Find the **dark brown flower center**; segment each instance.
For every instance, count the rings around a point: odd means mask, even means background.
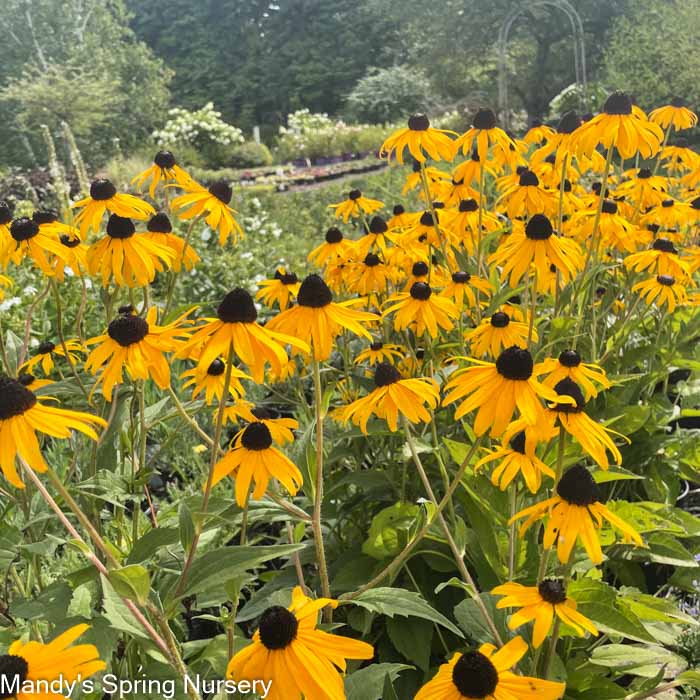
[[[461,200],[459,206],[459,211],[463,213],[477,211],[479,207],[477,201],[472,198],[468,198],[470,199]]]
[[[343,235],[341,231],[336,227],[332,227],[327,230],[325,235],[325,239],[327,243],[334,244],[340,243],[343,239]]]
[[[662,207],[665,208],[669,208],[673,207],[675,203],[673,199],[666,199],[662,201]]]
[[[559,356],[558,360],[560,364],[568,368],[577,367],[581,362],[581,356],[576,350],[570,349],[562,352]]]
[[[5,654],[0,656],[0,699],[6,699],[13,698],[17,695],[15,691],[20,690],[28,675],[29,669],[28,662],[21,656]]]
[[[149,326],[146,320],[136,315],[121,315],[110,323],[108,329],[108,335],[116,342],[124,348],[139,342],[145,338],[149,331]]]
[[[511,380],[528,380],[532,376],[533,368],[533,360],[529,351],[514,345],[504,350],[503,350],[496,361],[496,370],[505,378]]]
[[[399,204],[398,204],[393,207],[393,215],[395,216],[399,216],[405,213],[405,209],[403,205]]]
[[[675,108],[681,108],[686,106],[686,103],[684,99],[676,96],[671,101],[671,106]]]
[[[370,222],[369,227],[369,232],[373,234],[380,234],[384,233],[388,230],[388,226],[382,217],[378,216],[374,216]]]
[[[429,271],[429,266],[424,262],[420,261],[413,264],[412,269],[412,275],[416,277],[422,277],[427,275]]]
[[[567,598],[565,585],[563,580],[550,578],[551,579],[545,579],[538,584],[538,591],[543,599],[547,602],[554,605],[564,603]]]
[[[172,225],[170,219],[165,213],[159,212],[150,219],[147,225],[147,231],[155,233],[172,233]]]
[[[581,123],[581,118],[573,111],[567,111],[562,117],[557,128],[557,132],[561,134],[570,134],[574,132]]]
[[[11,222],[12,218],[12,210],[10,206],[4,201],[0,199],[0,225],[5,225]]]
[[[20,242],[31,239],[39,233],[39,227],[37,223],[26,217],[22,217],[12,221],[10,228],[10,234],[15,241]]]
[[[664,286],[672,286],[675,284],[675,280],[674,276],[668,275],[658,275],[656,279],[658,283]]]
[[[427,130],[430,126],[429,120],[427,116],[423,114],[413,115],[414,116],[409,117],[408,122],[408,127],[413,131],[423,131]]]
[[[287,272],[283,274],[278,271],[275,276],[283,284],[287,286],[293,285],[298,282],[298,276],[293,272]]]
[[[380,350],[382,349],[384,344],[380,341],[375,341],[377,342],[373,342],[370,346],[370,350],[375,352]]]
[[[59,239],[62,245],[68,248],[77,248],[80,244],[80,239],[76,237],[72,237],[67,234],[62,234]]]
[[[242,288],[238,287],[227,294],[220,304],[217,310],[218,318],[225,323],[254,323],[257,318],[257,311],[252,297],[248,291]]]
[[[316,274],[311,274],[305,278],[300,287],[297,299],[299,305],[314,308],[321,308],[330,304],[333,298],[331,290],[322,278]]]
[[[572,505],[583,506],[588,506],[598,501],[598,489],[597,485],[589,471],[583,465],[575,465],[567,470],[562,477],[556,487],[557,493],[563,500]]]
[[[208,191],[221,202],[225,204],[229,204],[232,198],[233,192],[231,185],[226,180],[220,180],[209,186]]]
[[[397,369],[392,365],[385,362],[383,362],[378,364],[375,370],[374,380],[376,387],[388,386],[401,380],[401,375]]]
[[[100,201],[105,201],[110,199],[116,195],[117,193],[116,187],[107,179],[95,179],[90,186],[90,195],[93,200]]]
[[[134,224],[131,219],[112,214],[108,220],[106,231],[111,238],[118,239],[127,239],[134,235],[136,230]]]
[[[434,213],[429,210],[423,212],[420,218],[420,223],[422,226],[426,226],[430,227],[434,226],[434,222],[438,222],[438,214],[436,210]]]
[[[662,238],[658,238],[654,240],[652,245],[652,249],[658,251],[669,253],[677,254],[678,252],[674,245],[672,241]]]
[[[241,442],[244,448],[254,451],[260,451],[270,448],[272,444],[272,439],[271,434],[267,426],[261,422],[252,422],[244,430],[241,438]]]
[[[609,96],[604,104],[603,111],[610,115],[630,115],[632,112],[632,101],[628,95],[620,91],[616,91]]]
[[[427,301],[430,297],[432,293],[431,287],[427,284],[423,282],[416,282],[411,286],[410,291],[410,296],[417,300],[423,301]]]
[[[58,212],[54,210],[40,210],[34,212],[32,216],[32,220],[36,223],[40,225],[45,224],[56,222],[58,219]]]
[[[34,394],[19,381],[6,376],[0,376],[0,420],[6,420],[23,414],[30,409],[36,404],[37,400]]]
[[[373,253],[370,253],[365,256],[364,263],[367,267],[373,267],[379,265],[381,261],[377,255]]]
[[[536,174],[532,171],[526,168],[520,173],[519,182],[519,186],[532,186],[537,187],[539,184],[539,180]]]
[[[485,655],[478,651],[470,651],[461,655],[453,668],[452,675],[452,681],[460,693],[468,699],[483,699],[493,694],[497,687],[499,679],[498,671],[493,664]]]
[[[154,163],[159,167],[163,169],[168,169],[172,168],[176,165],[176,161],[175,157],[171,151],[165,150],[157,152],[154,158]]]
[[[602,212],[608,214],[617,214],[618,210],[617,203],[612,200],[605,199],[602,206]]]
[[[40,343],[37,349],[37,353],[38,355],[50,353],[54,350],[56,346],[53,342],[49,341],[44,341]]]
[[[652,177],[652,173],[650,169],[648,168],[640,168],[637,175],[638,179],[648,179]]]
[[[509,442],[509,445],[512,450],[521,454],[525,454],[526,436],[524,431],[520,431],[513,436]]]
[[[210,364],[207,370],[207,374],[211,376],[220,376],[224,374],[226,368],[226,364],[221,358],[217,358]]]
[[[256,406],[250,411],[258,420],[262,421],[271,419],[272,415],[270,411],[266,408],[262,406]]]
[[[452,281],[457,284],[466,284],[471,280],[471,275],[464,271],[453,272],[451,277]]]
[[[509,325],[510,321],[509,315],[500,311],[495,313],[491,316],[490,321],[491,325],[496,328],[504,328]]]
[[[534,214],[528,222],[525,228],[525,233],[527,238],[533,240],[548,240],[553,234],[553,228],[549,218],[542,214]]]
[[[554,389],[557,394],[561,396],[568,396],[575,400],[575,405],[567,403],[559,403],[554,406],[553,410],[565,413],[577,413],[582,411],[585,405],[585,398],[578,384],[569,377],[565,377],[555,385]]]
[[[264,611],[261,617],[259,627],[259,633],[261,642],[267,649],[272,651],[286,648],[296,638],[299,624],[294,614],[289,611],[285,608],[280,606],[273,606]]]
[[[348,194],[348,199],[352,201],[355,201],[362,197],[362,192],[358,189],[352,189]]]
[[[488,130],[495,128],[497,121],[494,112],[488,108],[481,108],[475,114],[472,121],[472,125],[475,129]]]

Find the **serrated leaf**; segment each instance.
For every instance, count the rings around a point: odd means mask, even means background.
[[[127,559],[127,564],[138,564],[154,556],[160,548],[168,546],[175,545],[178,541],[178,530],[173,527],[158,527],[148,531],[145,535],[138,539]]]
[[[114,629],[118,630],[143,639],[149,639],[141,626],[131,612],[106,578],[101,576],[104,599],[103,601],[104,615]]]
[[[68,617],[82,617],[90,620],[92,614],[92,594],[89,586],[85,585],[81,585],[74,590],[68,610]]]
[[[665,677],[676,677],[687,665],[686,661],[672,652],[662,647],[653,645],[646,646],[636,645],[609,644],[594,649],[590,658],[591,663],[614,669],[618,672],[648,678],[654,678],[662,667],[666,667]]]
[[[454,616],[461,628],[470,640],[479,643],[496,643],[490,627],[486,621],[477,601],[472,598],[467,598],[454,608]],[[483,593],[479,596],[491,618],[495,623],[500,635],[505,639],[508,635],[505,623],[505,612],[496,608],[497,597],[487,593]]]
[[[346,676],[344,683],[347,700],[383,700],[383,692],[386,678],[393,682],[398,676],[401,671],[412,669],[412,666],[395,663],[373,664]]]
[[[395,648],[409,661],[413,662],[426,673],[429,667],[431,645],[433,633],[433,624],[428,620],[412,617],[408,618],[400,617],[388,618],[386,625],[388,635]]]
[[[109,580],[115,590],[120,596],[143,604],[147,601],[150,591],[150,576],[147,570],[143,566],[134,564],[110,571],[109,574]]]
[[[411,503],[396,503],[378,512],[372,520],[367,538],[362,546],[362,552],[367,555],[379,560],[396,555],[403,549],[410,539],[411,533],[417,524],[417,519],[420,513],[420,507]]]

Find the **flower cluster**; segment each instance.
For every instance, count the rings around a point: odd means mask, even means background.
[[[162,146],[190,145],[195,146],[200,143],[202,139],[223,145],[239,144],[244,142],[243,132],[238,128],[221,120],[221,112],[215,110],[213,103],[209,102],[198,110],[192,111],[182,108],[173,108],[168,111],[168,120],[163,128],[153,132],[152,137],[156,143]]]

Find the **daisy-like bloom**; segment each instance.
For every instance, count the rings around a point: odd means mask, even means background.
[[[505,205],[508,216],[512,219],[518,217],[541,213],[552,214],[558,205],[555,191],[547,190],[540,186],[539,177],[531,170],[524,168],[520,174],[517,182],[504,190],[498,200],[497,205],[501,203]]]
[[[566,685],[562,683],[518,675],[509,670],[526,654],[528,647],[522,637],[517,636],[499,649],[491,644],[482,644],[478,651],[473,650],[462,653],[455,653],[448,663],[441,665],[435,677],[421,688],[415,696],[415,700],[557,700],[563,697]]]
[[[583,362],[579,353],[575,350],[566,350],[561,352],[558,358],[547,358],[535,366],[534,375],[538,377],[546,375],[542,382],[545,386],[555,387],[563,379],[568,378],[574,381],[582,388],[586,400],[596,397],[601,389],[609,389],[612,385],[606,375],[605,370],[595,364]]]
[[[261,287],[255,296],[256,300],[260,301],[269,308],[273,309],[276,304],[282,312],[291,304],[294,298],[298,293],[300,287],[300,283],[296,274],[292,272],[288,272],[283,268],[278,268],[275,272],[273,278],[259,282],[257,286]]]
[[[402,229],[407,227],[410,222],[410,215],[406,213],[404,206],[400,204],[398,204],[393,207],[392,216],[387,222],[388,229]]]
[[[371,659],[375,653],[373,647],[365,642],[316,629],[319,611],[328,606],[337,607],[337,601],[325,598],[313,600],[304,595],[299,586],[293,589],[290,607],[273,606],[265,610],[260,619],[258,629],[253,636],[252,643],[241,650],[229,662],[226,673],[227,678],[235,680],[260,680],[271,685],[267,700],[301,700],[302,696],[307,700],[344,700],[345,694],[342,676],[338,670],[345,672],[347,668],[346,659]]]
[[[228,420],[235,422],[246,421],[250,423],[260,422],[267,427],[274,442],[280,445],[294,442],[294,435],[293,431],[299,428],[298,420],[287,417],[274,417],[270,411],[263,406],[257,406],[247,401],[239,401],[232,407],[227,407],[224,412],[224,425]],[[233,437],[232,444],[236,444],[245,431],[245,426]]]
[[[65,257],[55,257],[53,261],[55,274],[56,278],[59,282],[63,282],[67,273],[76,275],[81,277],[87,274],[88,270],[87,255],[89,250],[89,246],[82,242],[76,229],[74,229],[74,234],[60,234],[58,240],[64,249]]]
[[[650,249],[627,256],[623,261],[626,268],[637,272],[646,271],[672,275],[680,277],[689,276],[690,270],[688,262],[681,259],[673,242],[665,238],[656,238]]]
[[[529,327],[527,323],[512,321],[509,315],[499,310],[489,318],[484,320],[474,329],[465,333],[465,337],[470,343],[474,356],[482,357],[489,354],[495,358],[505,348],[517,345],[523,346],[527,344]],[[538,342],[538,336],[533,327],[532,338],[534,342]]]
[[[393,241],[394,235],[390,233],[389,227],[382,217],[378,216],[374,216],[370,222],[364,236],[363,236],[352,245],[354,256],[358,259],[363,259],[368,253],[380,251],[382,254],[386,255],[389,242]]]
[[[565,284],[571,281],[583,266],[583,257],[579,246],[575,241],[555,235],[551,222],[544,214],[535,214],[524,227],[516,226],[512,232],[489,258],[489,262],[501,266],[501,279],[505,280],[509,276],[510,287],[517,287],[519,283],[528,272],[533,263],[539,276],[546,277],[552,264],[560,273]]]
[[[501,129],[497,125],[496,117],[493,111],[487,108],[482,108],[477,111],[472,120],[472,127],[455,141],[455,149],[461,149],[464,155],[470,153],[475,148],[480,161],[485,162],[487,158],[490,145],[495,147],[495,155],[502,157],[510,151],[511,146],[514,146],[512,139]]]
[[[56,382],[46,379],[38,379],[35,375],[28,373],[24,370],[20,369],[17,380],[25,387],[34,393],[38,390],[46,386],[50,386]]]
[[[2,682],[2,697],[11,698],[18,700],[57,700],[64,695],[46,694],[33,691],[39,681],[52,682],[71,683],[79,679],[84,680],[106,668],[106,663],[100,660],[97,648],[91,644],[81,644],[73,646],[74,642],[90,628],[88,624],[80,624],[70,628],[47,644],[35,641],[24,642],[18,640],[11,644],[6,654],[0,655],[0,678]]]
[[[154,207],[134,195],[119,193],[111,181],[104,179],[97,179],[90,185],[90,196],[73,203],[71,207],[80,209],[75,218],[82,239],[86,240],[89,231],[98,232],[105,213],[109,212],[120,217],[146,220],[155,213]]]
[[[450,174],[432,166],[424,166],[425,173],[431,198],[434,198],[436,194],[440,193],[442,189],[440,185],[446,180],[450,180]],[[413,167],[413,172],[407,176],[402,192],[403,195],[407,195],[411,190],[420,189],[422,185],[421,168],[421,163],[414,160]],[[421,191],[420,196],[424,199],[425,193]]]
[[[270,429],[262,422],[256,421],[251,423],[238,435],[231,448],[215,466],[213,472],[212,487],[228,476],[232,476],[235,480],[236,501],[240,507],[245,507],[250,492],[251,482],[254,482],[253,498],[258,500],[263,497],[272,478],[277,479],[291,495],[296,495],[303,482],[302,474],[293,462],[273,446],[273,441]]]
[[[363,214],[371,214],[383,207],[384,203],[378,200],[364,197],[359,189],[353,189],[347,194],[347,199],[340,203],[328,205],[328,207],[334,209],[336,218],[342,218],[345,224],[352,217],[359,217]]]
[[[183,323],[189,314],[189,311],[168,325],[162,326],[156,325],[158,309],[154,306],[150,308],[145,319],[134,314],[130,307],[125,307],[123,312],[108,325],[107,333],[88,340],[86,345],[97,345],[86,358],[85,369],[99,375],[93,391],[102,383],[102,394],[107,401],[111,401],[114,386],[124,382],[123,372],[125,368],[131,380],[145,380],[152,378],[160,389],[167,389],[170,385],[171,374],[169,361],[164,354],[176,350],[187,335],[187,331],[182,328]]]
[[[93,425],[106,427],[106,422],[101,417],[47,405],[42,402],[52,397],[37,396],[22,382],[33,383],[27,379],[32,375],[22,374],[19,380],[0,375],[0,469],[11,484],[18,488],[25,488],[15,468],[15,457],[21,457],[36,471],[43,472],[47,470],[36,435],[37,431],[57,438],[70,439],[72,429],[81,432],[94,440],[99,439]]]
[[[131,184],[140,189],[144,186],[146,182],[150,181],[149,194],[153,200],[156,188],[161,181],[165,184],[175,184],[185,187],[192,179],[187,173],[178,166],[175,157],[171,151],[163,150],[155,154],[154,161],[152,165],[144,171],[137,175],[132,179]]]
[[[686,287],[682,278],[676,278],[675,276],[666,274],[661,274],[638,283],[632,287],[632,291],[639,293],[647,305],[655,305],[659,307],[666,305],[668,313],[672,313],[675,309],[677,305],[682,305],[688,303],[688,297]]]
[[[371,367],[383,363],[395,364],[401,361],[404,356],[404,350],[400,345],[394,344],[386,344],[380,341],[375,341],[367,348],[358,353],[354,361],[355,364],[361,364],[366,362]]]
[[[39,225],[41,232],[46,234],[55,238],[59,238],[63,235],[73,238],[79,238],[79,232],[77,228],[64,223],[59,220],[58,212],[55,210],[47,209],[34,211],[31,217],[33,221]]]
[[[555,479],[555,473],[531,451],[526,449],[527,431],[533,432],[532,427],[528,426],[521,421],[514,421],[524,427],[515,433],[509,428],[504,435],[500,446],[478,461],[474,468],[475,472],[488,463],[499,460],[500,462],[491,475],[492,484],[499,487],[501,491],[505,491],[517,474],[521,473],[529,490],[534,494],[540,489],[543,474]]]
[[[439,295],[448,298],[454,302],[457,308],[461,311],[466,307],[473,308],[477,306],[477,301],[475,291],[484,295],[486,298],[491,296],[492,291],[490,282],[477,276],[473,276],[464,271],[458,271],[451,274],[450,280]]]
[[[448,298],[435,295],[430,286],[424,282],[415,282],[408,292],[402,292],[392,295],[386,302],[387,307],[383,313],[384,317],[394,313],[394,329],[398,331],[411,328],[417,336],[421,336],[427,332],[433,338],[437,337],[441,329],[449,332],[454,326],[454,322],[459,316],[459,311],[453,302]]]
[[[568,562],[577,540],[580,540],[593,564],[600,564],[603,558],[601,547],[596,530],[602,528],[604,519],[622,533],[625,543],[633,543],[643,547],[642,537],[631,526],[608,509],[599,499],[598,487],[589,471],[583,465],[575,465],[565,472],[556,487],[557,495],[533,506],[525,509],[514,515],[510,522],[515,522],[523,518],[527,518],[520,529],[521,537],[532,524],[547,516],[543,542],[545,549],[549,549],[556,543],[559,562],[564,563]]]
[[[363,296],[372,296],[386,292],[388,281],[396,277],[395,272],[374,253],[368,253],[361,262],[353,263],[349,268],[347,283],[347,287],[350,292]]]
[[[319,267],[324,267],[327,263],[345,259],[349,250],[352,246],[352,242],[344,238],[342,233],[337,227],[330,227],[325,234],[325,241],[310,252],[307,259],[315,264]]]
[[[573,111],[568,111],[562,116],[555,132],[551,134],[544,144],[532,154],[531,162],[533,166],[545,161],[549,156],[554,155],[555,159],[554,168],[556,172],[561,172],[562,163],[565,156],[569,154],[571,150],[570,145],[573,135],[582,123],[580,116]]]
[[[297,338],[275,332],[270,328],[270,324],[264,327],[257,323],[257,311],[252,297],[246,289],[236,288],[227,294],[217,308],[217,318],[204,318],[204,324],[197,329],[178,351],[177,357],[191,357],[195,352],[200,367],[208,368],[215,359],[228,356],[230,349],[247,366],[255,382],[262,384],[266,365],[270,365],[274,374],[280,376],[289,359],[284,346],[289,345],[303,352],[308,352],[310,346]]]
[[[321,361],[330,358],[334,339],[345,330],[371,340],[372,336],[366,325],[377,322],[380,318],[375,314],[349,308],[360,300],[353,300],[337,303],[333,302],[333,295],[328,286],[319,275],[313,274],[306,277],[300,287],[297,297],[297,305],[282,312],[268,323],[268,328],[300,339],[306,348],[311,347],[315,359]]]
[[[11,254],[16,254],[16,244],[10,233],[9,225],[12,221],[12,208],[4,201],[0,199],[0,270],[6,266]]]
[[[107,223],[106,234],[91,245],[87,254],[88,271],[93,275],[100,275],[103,287],[107,286],[112,278],[118,286],[137,287],[145,286],[154,280],[156,273],[172,265],[174,256],[172,249],[155,242],[143,234],[137,233],[133,221],[113,213]]]
[[[698,115],[685,106],[685,102],[682,98],[676,97],[668,104],[654,110],[649,114],[649,119],[657,124],[665,130],[672,125],[675,131],[685,130],[693,127],[698,123]]]
[[[458,165],[453,170],[453,182],[459,182],[463,186],[470,186],[474,183],[477,188],[480,176],[481,162],[477,150],[473,147],[470,157]],[[485,175],[489,175],[494,178],[498,175],[499,169],[493,160],[486,160],[483,166]],[[466,198],[476,198],[472,194]]]
[[[614,92],[606,100],[602,113],[582,124],[577,130],[572,144],[578,154],[590,155],[600,143],[607,149],[611,146],[615,146],[623,159],[630,159],[638,153],[644,158],[652,158],[659,150],[664,137],[662,129],[655,123],[633,112],[633,106],[629,96],[621,92]]]
[[[187,244],[184,239],[173,233],[172,223],[165,213],[159,212],[147,222],[147,233],[140,234],[145,238],[163,247],[170,249],[173,253],[172,268],[174,272],[180,272],[183,266],[188,271],[192,270],[196,264],[200,261],[200,257],[191,245]]]
[[[420,163],[425,163],[427,156],[434,161],[451,161],[455,154],[455,143],[451,137],[458,135],[454,132],[431,127],[428,117],[424,114],[412,115],[408,120],[408,127],[396,131],[387,138],[380,148],[380,155],[389,159],[394,155],[399,163],[404,164],[404,153],[407,148],[411,156]]]
[[[71,364],[75,365],[79,360],[78,356],[75,353],[83,351],[83,347],[79,340],[70,339],[65,341],[65,349],[62,343],[56,344],[48,340],[42,341],[39,345],[34,355],[20,367],[20,371],[24,370],[30,373],[34,373],[39,364],[47,377],[52,371],[54,367],[54,356],[66,357],[66,350],[68,351],[67,356]]]
[[[660,205],[652,208],[641,217],[641,223],[646,224],[657,224],[661,226],[665,229],[671,229],[683,227],[691,223],[693,216],[693,212],[690,204],[674,200],[673,198],[668,197],[663,199]]]
[[[608,450],[611,454],[616,465],[620,465],[622,461],[621,453],[609,435],[619,436],[628,441],[625,437],[593,420],[584,411],[586,400],[581,389],[573,379],[566,377],[554,385],[554,390],[559,398],[548,407],[547,416],[552,424],[558,422],[596,462],[604,471],[609,468]],[[562,397],[569,399],[566,403],[560,403]]]
[[[415,378],[403,379],[398,369],[391,364],[383,362],[377,365],[374,376],[375,389],[366,396],[355,401],[339,411],[340,420],[345,422],[350,421],[359,426],[363,433],[367,434],[367,424],[372,414],[386,421],[391,431],[397,431],[399,414],[412,423],[429,423],[432,419],[426,405],[433,411],[439,403],[439,389],[437,383],[431,378]]]
[[[598,249],[614,248],[622,252],[632,253],[637,250],[641,232],[623,216],[618,213],[618,205],[614,200],[604,199],[598,226],[598,238],[597,245]],[[571,220],[571,228],[579,240],[586,245],[590,245],[590,240],[593,230],[596,212],[593,208],[576,213]]]
[[[238,212],[229,206],[233,195],[232,186],[226,181],[222,180],[215,182],[206,189],[191,179],[185,186],[186,192],[172,200],[171,206],[178,212],[179,219],[185,221],[201,215],[205,217],[205,221],[210,228],[218,230],[220,245],[225,245],[229,237],[232,237],[234,243],[243,237],[243,231],[234,216]]]
[[[550,632],[555,615],[563,623],[572,627],[578,636],[584,637],[587,630],[591,635],[598,636],[598,631],[593,622],[577,611],[576,601],[568,596],[564,579],[549,578],[543,580],[536,586],[529,587],[513,582],[508,582],[493,589],[491,594],[504,596],[495,606],[500,609],[516,607],[520,609],[509,618],[508,625],[509,629],[514,630],[534,620],[532,643],[534,648],[540,647]]]
[[[207,405],[211,405],[216,397],[218,402],[222,402],[225,386],[226,363],[221,358],[217,358],[206,368],[198,366],[181,374],[181,378],[189,378],[182,388],[192,387],[192,400],[196,399],[200,394],[204,392]],[[239,399],[245,395],[245,390],[240,380],[252,378],[233,365],[227,394],[235,400]]]
[[[442,214],[441,221],[442,226],[448,233],[450,240],[457,244],[462,244],[469,255],[473,255],[476,249],[476,243],[479,237],[479,208],[478,201],[472,197],[459,202],[458,210],[447,210]],[[490,233],[502,227],[501,223],[496,216],[484,210],[481,217],[482,235]]]
[[[530,145],[539,145],[551,138],[556,132],[552,127],[542,123],[540,120],[534,120],[523,138],[526,143]]]
[[[487,362],[467,357],[454,358],[470,361],[476,365],[456,370],[445,387],[447,392],[442,405],[448,405],[457,401],[461,402],[455,414],[456,421],[473,410],[478,409],[474,426],[477,436],[483,435],[490,427],[490,436],[499,436],[506,430],[517,407],[527,424],[534,425],[543,417],[544,411],[538,396],[552,402],[558,399],[556,392],[538,382],[533,375],[534,364],[530,351],[514,345],[501,352],[495,363]]]
[[[48,257],[47,253],[66,260],[68,256],[67,250],[56,237],[41,230],[40,226],[32,219],[25,217],[12,220],[9,230],[12,242],[5,250],[4,264],[10,261],[17,265],[26,257],[30,258],[41,271],[45,275],[49,277],[55,276],[55,270]]]

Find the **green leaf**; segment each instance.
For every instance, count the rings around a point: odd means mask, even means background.
[[[147,601],[150,591],[150,576],[147,570],[143,566],[134,564],[123,567],[109,572],[109,579],[115,590],[121,596],[133,600],[143,604]]]
[[[410,540],[412,531],[417,524],[417,520],[421,511],[419,506],[411,503],[397,503],[383,509],[372,519],[367,540],[362,544],[362,552],[367,555],[379,560],[397,555]]]
[[[90,620],[92,614],[92,594],[89,585],[81,585],[74,590],[67,613],[69,617],[82,617]]]
[[[399,700],[398,696],[395,690],[391,679],[388,673],[385,677],[383,690],[382,693],[382,700]]]
[[[628,587],[620,588],[620,594],[625,604],[640,620],[665,622],[678,624],[699,625],[698,621],[693,617],[682,612],[672,599],[655,597],[641,592],[636,589]]]
[[[347,700],[383,700],[383,694],[386,678],[393,682],[398,676],[401,671],[412,669],[412,666],[395,663],[373,664],[346,676],[344,683]]]
[[[304,548],[303,543],[293,545],[243,546],[226,547],[215,549],[196,558],[193,564],[188,581],[182,596],[193,595],[225,584],[229,579],[238,575],[243,571],[252,569],[272,559],[289,557],[293,553]]]
[[[433,624],[428,620],[417,618],[392,617],[387,620],[386,628],[390,639],[395,648],[409,661],[414,663],[425,672],[429,670],[430,653],[433,631]]]
[[[141,626],[107,579],[103,575],[101,577],[104,599],[103,603],[104,615],[114,629],[124,632],[132,636],[136,636],[142,639],[149,639]]]
[[[648,678],[654,678],[663,666],[667,666],[666,677],[674,677],[687,666],[687,662],[676,654],[662,647],[654,645],[644,646],[636,645],[609,644],[594,649],[591,656],[590,661],[594,664],[614,669],[618,672]]]
[[[692,670],[682,672],[675,680],[682,682],[682,685],[690,686],[696,689],[700,690],[700,672]]]
[[[397,615],[422,618],[439,624],[460,637],[464,636],[460,630],[444,616],[429,605],[420,594],[403,589],[383,587],[367,590],[349,602],[364,608],[372,612],[390,617]]]
[[[479,643],[496,643],[490,627],[486,621],[476,600],[472,598],[466,598],[454,608],[454,616],[458,623],[469,639]],[[481,593],[479,596],[491,618],[495,623],[500,635],[504,638],[508,637],[505,621],[506,613],[496,608],[497,597],[487,593]]]
[[[621,480],[640,480],[646,477],[634,473],[620,467],[611,468],[606,471],[599,470],[593,473],[593,477],[596,483],[604,483]]]
[[[16,376],[19,362],[18,359],[23,343],[21,339],[16,334],[10,330],[8,330],[5,339],[5,347],[7,362],[7,370],[10,376]]]
[[[188,552],[194,540],[195,534],[195,528],[191,513],[184,499],[180,504],[178,511],[179,533],[179,540],[185,552]]]
[[[148,560],[156,554],[160,548],[168,546],[175,545],[178,541],[178,530],[173,527],[158,527],[150,530],[144,535],[138,539],[127,559],[127,564],[136,564]]]

